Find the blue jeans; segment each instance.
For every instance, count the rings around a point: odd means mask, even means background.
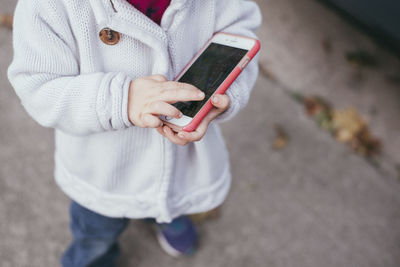
[[[73,236],[73,242],[64,254],[61,261],[63,267],[114,267],[119,254],[118,238],[128,224],[129,220],[124,218],[111,218],[100,215],[85,208],[74,202],[72,202],[70,208],[71,223],[70,225]]]

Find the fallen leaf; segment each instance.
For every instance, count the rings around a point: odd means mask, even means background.
[[[357,136],[366,125],[365,121],[362,119],[354,108],[347,108],[349,109],[337,110],[332,111],[332,120],[333,128],[335,132],[336,139],[340,142],[349,142]]]
[[[381,149],[381,141],[372,135],[365,120],[364,120],[354,108],[348,108],[346,109],[338,110],[334,110],[332,114],[333,121],[332,122],[334,133],[337,140],[344,143],[349,143],[354,150],[358,153],[362,155],[368,157],[380,153]]]
[[[308,97],[304,98],[304,104],[306,111],[309,116],[314,116],[321,112],[328,113],[329,113],[331,108],[329,103],[322,98],[317,96],[312,96],[314,97]]]
[[[326,130],[331,131],[332,131],[333,126],[332,125],[332,115],[330,110],[325,110],[317,113],[316,116],[314,116],[318,126],[319,127]]]
[[[13,23],[13,15],[11,14],[3,14],[1,15],[0,16],[0,26],[10,28],[8,29],[12,29]]]
[[[275,127],[276,137],[273,144],[273,148],[276,149],[282,149],[286,147],[288,143],[288,136],[287,134],[281,126],[277,124]]]
[[[346,143],[351,146],[354,151],[361,155],[370,159],[374,159],[372,156],[379,154],[382,149],[382,144],[380,140],[372,135],[367,123],[358,112],[355,108],[349,108],[338,110],[334,109],[328,101],[318,96],[305,96],[299,93],[290,90],[286,90],[287,94],[297,101],[303,104],[306,113],[315,120],[319,127],[332,133],[338,142]],[[277,131],[277,137],[274,143],[275,148],[285,147],[287,142],[283,131],[283,135],[282,136],[278,126]]]
[[[382,146],[380,140],[372,136],[369,129],[365,126],[352,141],[351,144],[352,148],[357,152],[362,155],[366,157],[369,157],[380,153],[381,152],[381,148]]]
[[[372,135],[367,123],[358,112],[356,109],[352,108],[337,110],[332,107],[329,102],[322,98],[317,96],[313,96],[307,97],[297,93],[289,92],[289,93],[294,99],[303,103],[306,113],[316,121],[317,125],[321,128],[331,132],[335,137],[338,142],[349,144],[355,152],[363,156],[371,158],[371,156],[381,153],[382,145],[380,140]],[[278,137],[275,146],[285,145],[283,139]]]

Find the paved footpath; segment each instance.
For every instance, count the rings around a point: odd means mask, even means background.
[[[318,2],[311,0],[288,1],[258,0],[263,10],[264,23],[260,31],[263,48],[261,63],[275,79],[260,75],[248,107],[233,120],[222,126],[231,154],[234,178],[232,190],[219,219],[200,224],[201,248],[194,257],[175,260],[163,254],[147,224],[134,220],[122,237],[123,258],[122,267],[187,266],[277,267],[284,266],[311,267],[351,266],[362,267],[400,267],[400,182],[392,172],[376,169],[345,146],[337,143],[330,135],[318,129],[304,113],[303,108],[285,94],[283,89],[288,88],[307,94],[320,94],[339,107],[354,106],[369,119],[373,132],[383,140],[389,170],[400,161],[399,84],[388,78],[399,73],[400,65],[397,59]],[[41,128],[25,113],[7,80],[5,72],[12,56],[10,31],[0,28],[0,249],[0,267],[35,267],[58,266],[58,258],[70,240],[67,215],[69,201],[56,186],[53,180],[53,136],[51,130]],[[344,58],[343,53],[358,49],[368,50],[379,59],[380,65],[376,69],[355,70]],[[288,146],[282,150],[273,150],[272,145],[275,135],[273,126],[277,123],[282,125],[290,137]],[[16,0],[4,0],[0,13],[13,10]],[[321,47],[322,40],[328,40],[333,48],[328,55]]]

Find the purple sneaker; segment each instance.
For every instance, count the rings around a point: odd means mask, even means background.
[[[157,238],[161,246],[166,253],[174,257],[178,257],[184,255],[193,255],[196,249],[198,239],[196,230],[194,225],[188,216],[183,216],[175,219],[170,223],[157,224]]]

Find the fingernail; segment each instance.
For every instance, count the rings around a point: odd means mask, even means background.
[[[180,133],[179,132],[178,137],[183,138],[186,136],[182,133]]]
[[[219,101],[219,97],[217,96],[213,96],[213,101],[214,103],[218,103]]]
[[[205,96],[204,92],[200,92],[199,94],[198,92],[198,97],[201,98],[205,97]]]
[[[183,115],[183,113],[181,111],[178,116],[180,119]]]
[[[167,133],[167,130],[165,126],[163,129],[164,133]]]

